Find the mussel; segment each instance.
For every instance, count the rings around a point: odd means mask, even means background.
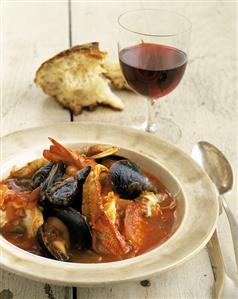
[[[34,175],[33,175],[31,184],[33,188],[34,189],[38,187],[46,179],[50,172],[52,168],[54,163],[53,162],[49,162],[37,170]]]
[[[107,167],[109,169],[112,165],[113,164],[118,161],[121,160],[122,160],[126,159],[117,155],[111,155],[107,157],[104,157],[100,159],[97,161],[98,163],[103,165]]]
[[[18,179],[16,178],[9,178],[8,180],[7,178],[6,184],[8,188],[17,192],[19,192],[25,190],[32,190],[31,181],[31,179],[25,178]]]
[[[81,213],[70,207],[70,208],[65,209],[61,209],[53,207],[48,207],[48,208],[44,210],[43,214],[46,219],[53,216],[58,218],[65,224],[69,231],[71,243],[72,241],[74,244],[78,244],[81,248],[85,248],[87,249],[91,247],[92,243],[92,239],[91,230],[89,225],[86,220],[86,219]]]
[[[39,202],[39,204],[44,205],[45,203],[46,197],[46,193],[53,185],[53,184],[61,179],[65,172],[65,167],[63,162],[59,161],[60,162],[54,162],[52,167],[47,177],[40,186],[40,192],[41,198]]]
[[[69,259],[70,239],[70,235],[67,227],[59,218],[55,217],[49,217],[49,218],[45,220],[44,224],[38,229],[37,235],[39,243],[41,247],[45,253],[46,256],[50,256],[58,260],[63,261],[68,261]]]
[[[148,178],[143,173],[138,165],[128,160],[124,159],[114,163],[112,165],[109,173],[111,184],[112,189],[117,193],[124,199],[134,199],[139,196],[142,191],[155,191],[155,188]]]
[[[63,181],[56,182],[53,186],[46,191],[46,196],[49,201],[54,205],[60,207],[66,207],[72,205],[75,201],[79,201],[74,205],[80,207],[81,207],[82,197],[81,199],[81,194],[82,186],[86,179],[91,169],[90,165],[86,167],[76,173],[76,175],[68,178]]]
[[[118,152],[119,148],[114,146],[102,144],[92,145],[88,150],[87,155],[94,159],[100,159],[114,154]]]

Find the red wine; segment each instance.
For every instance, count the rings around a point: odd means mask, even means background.
[[[184,73],[187,62],[187,55],[181,50],[168,46],[157,44],[143,43],[138,45],[126,48],[120,51],[119,56],[121,67],[126,80],[133,89],[140,94],[155,99],[163,96],[171,92],[179,83]]]

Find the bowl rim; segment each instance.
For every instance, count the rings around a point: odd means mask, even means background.
[[[143,155],[157,164],[171,176],[179,185],[184,196],[185,202],[185,207],[184,216],[181,223],[175,232],[164,243],[153,249],[139,256],[130,259],[108,263],[94,264],[89,264],[67,263],[51,260],[31,254],[11,244],[1,236],[1,242],[2,252],[5,258],[1,259],[1,264],[3,268],[20,274],[26,277],[43,281],[50,281],[57,284],[72,285],[94,285],[138,279],[145,277],[171,269],[185,261],[196,253],[204,246],[211,236],[215,228],[218,216],[219,207],[218,202],[215,198],[217,194],[215,188],[208,177],[200,167],[185,153],[179,149],[163,140],[156,137],[157,144],[163,144],[162,148],[171,150],[187,161],[194,171],[198,172],[199,180],[203,180],[209,191],[213,207],[212,220],[209,224],[209,230],[203,232],[203,238],[199,237],[199,241],[196,248],[190,248],[189,252],[186,256],[180,255],[176,258],[174,257],[168,262],[158,268],[152,266],[151,262],[159,259],[159,253],[163,251],[162,255],[166,256],[166,248],[180,236],[188,217],[187,203],[189,208],[190,203],[186,201],[189,195],[184,187],[185,185],[184,178],[187,179],[185,175],[182,181],[167,167],[168,161],[166,156],[158,160],[152,153],[149,147],[144,144],[144,148],[148,150],[148,155]],[[8,143],[12,146],[12,143],[19,147],[23,143],[26,148],[28,143],[26,138],[33,135],[37,132],[40,133],[40,140],[44,139],[47,131],[52,131],[59,136],[52,135],[55,139],[60,138],[60,142],[67,144],[75,144],[94,143],[92,137],[100,141],[105,139],[105,134],[110,132],[122,137],[139,136],[151,145],[155,137],[143,132],[134,129],[112,125],[104,124],[79,122],[81,123],[59,123],[54,125],[32,128],[12,133],[7,135],[2,138],[3,142]],[[83,129],[87,128],[89,135],[86,139],[74,142],[68,138],[68,140],[61,140],[69,130],[75,137],[78,134],[76,129]],[[134,148],[132,143],[129,139],[125,142],[130,146],[121,146],[122,149],[128,150],[142,155],[144,151],[138,152]],[[74,275],[77,270],[89,271],[92,275],[92,270],[95,271],[94,276],[89,279],[87,274],[85,278],[80,275]],[[63,277],[53,274],[56,269],[64,273]],[[31,271],[34,264],[36,270],[36,264],[41,268],[38,272]],[[47,265],[49,272],[46,276],[43,268]],[[118,271],[127,273],[120,276]],[[14,260],[20,262],[16,267]],[[107,141],[101,142],[96,143],[112,143]],[[31,151],[34,149],[30,147]],[[94,132],[100,133],[99,135]],[[14,150],[11,156],[14,154]]]

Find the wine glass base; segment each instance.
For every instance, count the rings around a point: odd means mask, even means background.
[[[147,132],[151,133],[155,133],[158,129],[158,128],[157,124],[147,124],[147,122],[144,126],[144,130]]]
[[[179,126],[172,120],[168,118],[160,117],[159,116],[157,130],[155,133],[157,136],[169,142],[174,144],[178,143],[182,136],[182,132]]]
[[[148,126],[147,122],[145,122],[140,125],[133,126],[133,128],[150,133],[152,133],[162,139],[174,144],[178,143],[181,138],[182,134],[181,130],[177,124],[171,120],[170,119],[162,118],[161,117],[158,119],[158,123],[153,124],[150,126]]]
[[[172,120],[168,118],[162,117],[160,116],[156,122],[149,126],[146,120],[144,122],[139,124],[133,125],[131,127],[138,130],[154,134],[156,136],[169,142],[174,144],[178,143],[182,136],[182,132],[179,126]]]
[[[158,129],[158,125],[156,124],[149,125],[146,121],[140,124],[132,125],[131,127],[136,129],[139,130],[151,133],[155,133]]]

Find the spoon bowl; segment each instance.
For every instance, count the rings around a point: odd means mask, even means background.
[[[192,154],[193,158],[202,166],[218,189],[219,194],[223,194],[231,190],[233,186],[233,174],[232,169],[230,164],[222,152],[213,145],[205,141],[201,141],[196,144],[193,149]]]

